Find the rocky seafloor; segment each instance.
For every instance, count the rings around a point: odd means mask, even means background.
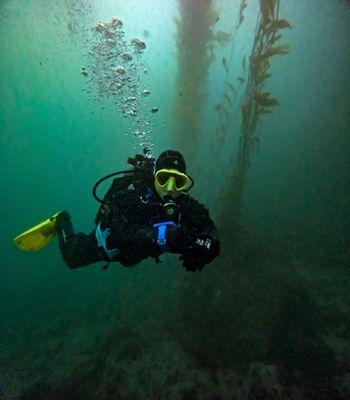
[[[323,256],[322,261],[316,266],[317,257],[310,259],[293,257],[286,248],[275,247],[246,236],[235,249],[234,256],[224,255],[201,275],[187,273],[173,280],[172,272],[159,272],[159,280],[154,280],[154,271],[147,275],[147,267],[139,266],[135,275],[131,274],[118,294],[118,299],[108,298],[104,307],[91,305],[79,316],[71,314],[53,316],[48,324],[32,319],[19,333],[4,327],[1,334],[13,338],[2,354],[0,390],[0,398],[4,400],[57,399],[128,399],[235,399],[240,400],[263,399],[350,399],[350,302],[348,293],[350,273],[345,264],[329,265],[331,259]],[[142,294],[136,289],[143,284]]]

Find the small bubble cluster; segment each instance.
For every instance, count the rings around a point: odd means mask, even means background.
[[[126,134],[132,136],[142,148],[146,147],[152,149],[151,136],[154,125],[154,110],[158,109],[149,103],[149,97],[151,93],[145,86],[142,81],[143,76],[148,73],[148,69],[142,60],[143,52],[146,48],[146,44],[140,39],[134,38],[129,41],[126,40],[122,21],[115,17],[109,22],[99,22],[92,28],[93,36],[93,43],[90,51],[87,65],[81,67],[81,75],[85,78],[88,85],[87,94],[94,94],[94,101],[102,102],[107,99],[112,105],[123,117],[131,120],[130,126]]]

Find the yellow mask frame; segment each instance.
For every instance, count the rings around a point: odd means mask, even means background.
[[[160,191],[179,193],[184,191],[190,188],[192,184],[190,178],[186,174],[182,173],[177,170],[173,169],[162,169],[157,171],[155,175],[155,184],[156,188]]]

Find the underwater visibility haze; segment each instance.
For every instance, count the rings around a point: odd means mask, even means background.
[[[343,0],[56,0],[0,0],[0,124],[1,196],[0,221],[0,400],[137,399],[250,399],[350,399],[350,2]],[[187,272],[176,254],[162,254],[160,264],[149,258],[130,269],[116,262],[101,271],[102,261],[84,268],[68,269],[61,257],[56,238],[39,252],[19,251],[12,239],[32,226],[62,210],[70,211],[76,232],[91,233],[99,206],[91,192],[96,181],[110,173],[131,168],[126,159],[144,152],[155,157],[167,149],[176,149],[184,155],[188,173],[196,183],[188,193],[208,208],[221,236],[221,254],[200,271]],[[107,191],[110,181],[98,186],[99,197]]]

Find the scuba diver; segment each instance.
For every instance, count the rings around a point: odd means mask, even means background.
[[[155,160],[145,148],[144,153],[128,159],[128,163],[132,165],[134,169],[113,173],[99,180],[93,188],[93,195],[101,204],[95,219],[96,228],[89,234],[75,233],[69,213],[65,211],[59,212],[50,218],[13,239],[15,243],[21,250],[36,251],[48,244],[53,237],[57,235],[62,257],[69,268],[83,267],[101,261],[108,262],[100,269],[106,269],[110,262],[118,262],[125,266],[130,267],[149,257],[154,258],[158,263],[160,255],[167,252],[179,254],[184,268],[189,271],[199,271],[220,254],[220,241],[218,232],[209,215],[208,209],[190,196],[187,191],[193,186],[193,180],[186,172],[186,164],[182,155],[176,150],[166,150]],[[99,198],[96,193],[99,183],[117,175],[103,199]]]

